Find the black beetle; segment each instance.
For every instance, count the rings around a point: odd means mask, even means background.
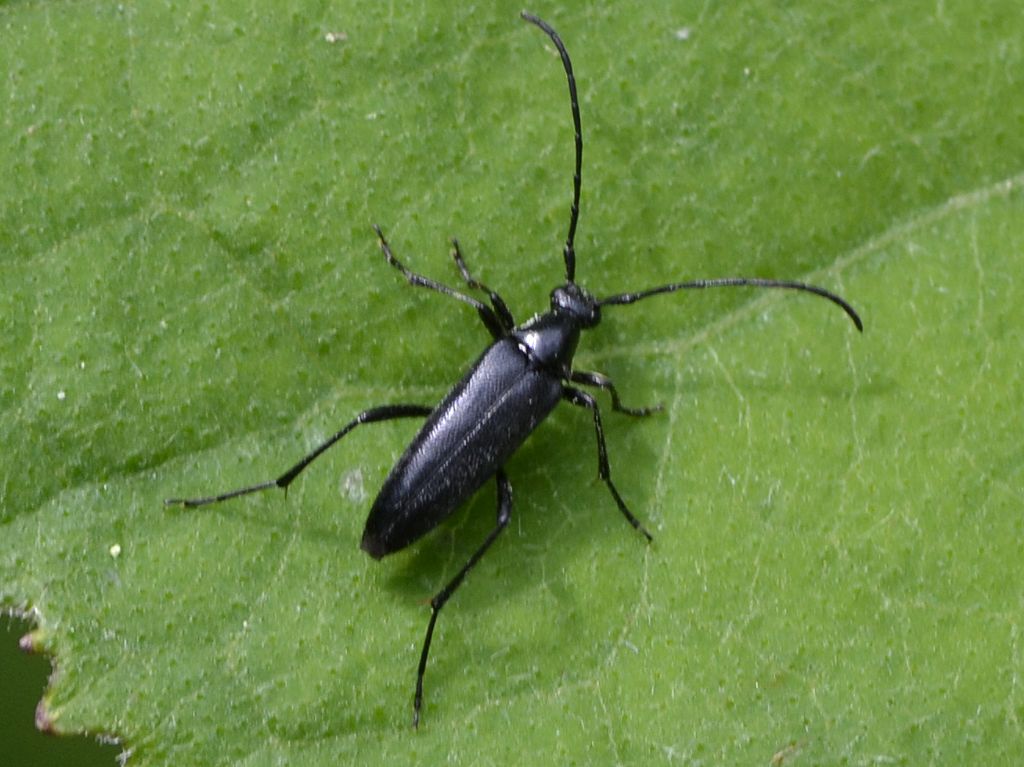
[[[502,297],[470,275],[457,241],[453,240],[453,258],[468,288],[486,293],[490,305],[409,270],[395,257],[379,226],[373,226],[385,258],[413,285],[428,288],[473,306],[495,340],[437,407],[414,404],[396,404],[367,409],[277,479],[213,496],[165,501],[166,505],[200,506],[272,488],[286,488],[315,459],[360,424],[401,418],[427,417],[426,422],[388,475],[368,515],[360,547],[376,560],[411,545],[451,515],[493,476],[497,485],[497,521],[493,530],[451,581],[430,601],[432,610],[418,664],[414,702],[414,726],[418,725],[422,703],[422,684],[438,612],[510,521],[513,494],[503,466],[562,399],[591,411],[597,440],[599,474],[626,520],[650,541],[651,535],[627,507],[611,479],[599,409],[595,398],[572,383],[608,390],[614,411],[636,416],[648,415],[661,407],[634,409],[623,407],[613,382],[599,373],[573,370],[572,363],[581,332],[599,325],[602,307],[629,304],[655,295],[687,289],[733,286],[780,288],[811,293],[839,304],[860,331],[864,328],[856,311],[842,297],[822,288],[798,282],[751,278],[724,278],[679,282],[598,299],[575,282],[574,236],[578,220],[582,161],[582,135],[576,86],[569,55],[555,29],[536,16],[523,11],[522,18],[543,30],[558,50],[567,77],[575,135],[575,167],[569,228],[563,252],[566,274],[565,284],[552,290],[549,311],[518,326]]]

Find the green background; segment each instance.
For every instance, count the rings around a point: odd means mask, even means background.
[[[57,658],[45,709],[58,730],[119,735],[135,764],[531,763],[536,764],[1014,764],[1024,761],[1022,666],[1022,249],[1024,245],[1024,21],[1017,2],[583,4],[532,6],[563,34],[578,73],[586,148],[577,278],[597,295],[687,278],[743,275],[805,279],[841,291],[866,318],[862,337],[836,308],[809,297],[737,290],[666,297],[607,311],[604,325],[583,339],[577,365],[612,375],[628,404],[665,403],[665,414],[640,422],[605,412],[610,458],[619,489],[657,539],[650,547],[626,526],[597,476],[588,414],[562,407],[507,466],[517,497],[512,525],[442,615],[428,674],[423,727],[410,731],[412,684],[430,596],[460,566],[494,522],[492,490],[412,550],[375,564],[356,546],[371,497],[416,425],[402,422],[359,429],[290,490],[193,513],[163,509],[162,498],[221,490],[273,476],[367,405],[437,400],[488,340],[470,309],[405,285],[380,257],[370,226],[379,222],[410,267],[454,284],[447,239],[458,234],[471,267],[525,320],[560,279],[573,147],[564,78],[551,45],[508,4],[174,3],[3,3],[0,94],[0,604],[36,614],[35,644]]]

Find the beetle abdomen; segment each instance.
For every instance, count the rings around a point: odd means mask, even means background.
[[[513,338],[503,338],[490,346],[465,376],[439,404],[387,477],[368,516],[360,547],[376,559],[403,548],[433,529],[490,479],[562,398],[562,382],[548,371],[534,367]]]

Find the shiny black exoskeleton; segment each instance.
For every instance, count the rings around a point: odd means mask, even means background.
[[[581,332],[599,325],[602,307],[629,304],[659,294],[688,289],[741,286],[789,289],[818,295],[842,307],[860,331],[863,323],[848,302],[828,290],[799,282],[740,277],[685,281],[598,299],[575,283],[574,237],[578,219],[582,160],[582,136],[576,85],[569,56],[558,34],[544,21],[524,11],[523,18],[543,30],[558,50],[567,76],[575,135],[575,168],[569,229],[563,253],[567,282],[551,292],[550,310],[518,326],[501,296],[471,276],[455,240],[453,256],[467,287],[487,294],[488,304],[407,269],[395,256],[379,227],[374,227],[385,258],[412,284],[447,295],[474,307],[494,341],[436,408],[418,404],[393,404],[364,411],[281,476],[273,480],[208,497],[167,500],[167,505],[200,506],[276,487],[285,488],[317,457],[360,424],[411,417],[428,418],[386,479],[370,511],[361,542],[362,549],[376,559],[409,546],[446,519],[493,476],[497,485],[497,517],[495,527],[468,561],[431,601],[431,614],[418,665],[414,702],[414,726],[419,723],[424,675],[436,620],[442,607],[510,521],[513,491],[504,470],[505,463],[562,399],[591,411],[597,440],[599,474],[626,520],[649,540],[651,536],[626,505],[612,481],[597,400],[577,385],[595,387],[609,392],[613,410],[633,416],[645,416],[660,408],[624,408],[612,381],[599,373],[574,370],[572,365]]]
[[[563,383],[573,377],[572,362],[582,328],[594,327],[601,313],[592,295],[571,283],[552,292],[550,311],[514,328],[506,328],[432,413],[389,475],[369,512],[361,547],[375,559],[406,547],[436,526],[494,476],[568,392]]]

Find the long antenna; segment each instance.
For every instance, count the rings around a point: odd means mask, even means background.
[[[631,304],[635,302],[655,295],[674,292],[686,289],[701,289],[717,287],[733,287],[744,286],[786,289],[807,292],[826,299],[841,307],[851,319],[859,331],[863,332],[863,324],[858,314],[846,300],[834,293],[823,288],[799,282],[767,279],[733,277],[731,278],[705,279],[669,284],[637,292],[625,293],[610,296],[597,301],[598,306]]]
[[[537,26],[547,34],[559,52],[567,76],[575,134],[575,168],[573,180],[574,188],[569,228],[563,253],[566,267],[566,281],[570,284],[574,282],[575,272],[575,263],[574,240],[579,214],[579,205],[581,186],[581,177],[583,142],[576,84],[569,55],[562,41],[553,28],[540,18],[524,10],[520,16],[525,20]]]

